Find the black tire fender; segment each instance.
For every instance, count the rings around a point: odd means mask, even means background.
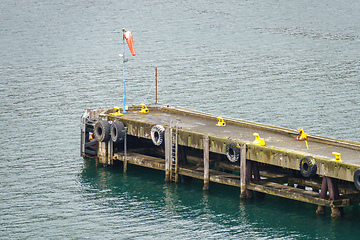
[[[124,139],[125,132],[124,131],[125,128],[123,123],[120,121],[116,121],[112,123],[110,129],[110,133],[112,141],[116,143],[123,141]]]
[[[156,125],[151,128],[151,138],[154,145],[159,146],[163,143],[164,139],[164,135],[165,129],[162,125]]]
[[[360,168],[356,170],[354,174],[354,184],[356,188],[360,191]]]
[[[110,139],[110,124],[108,121],[104,120],[100,120],[96,122],[94,128],[94,132],[96,140],[100,142],[108,142]]]
[[[302,158],[300,162],[300,172],[302,176],[307,177],[314,177],[316,174],[317,169],[316,160],[311,156],[307,156],[303,158]]]
[[[238,143],[236,142],[230,142],[226,145],[225,149],[226,155],[227,157],[230,162],[237,162],[240,158],[240,147]]]

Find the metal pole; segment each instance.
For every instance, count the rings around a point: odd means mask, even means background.
[[[155,67],[155,81],[156,85],[155,83],[156,87],[156,98],[155,101],[156,99],[155,104],[156,106],[157,102],[157,67]]]
[[[125,88],[125,38],[124,36],[125,30],[123,27],[123,111],[121,112],[126,113],[125,107],[126,105]]]

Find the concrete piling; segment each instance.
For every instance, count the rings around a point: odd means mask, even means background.
[[[209,173],[209,138],[208,136],[204,136],[203,139],[203,153],[204,171],[204,185],[203,190],[205,190],[205,191],[209,189],[210,176]]]

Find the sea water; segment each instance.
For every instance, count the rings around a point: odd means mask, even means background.
[[[359,206],[346,207],[344,219],[331,219],[329,209],[325,216],[315,216],[316,206],[266,195],[265,200],[240,200],[238,188],[211,184],[209,192],[202,192],[202,181],[195,180],[190,183],[165,184],[163,173],[130,165],[126,175],[121,169],[96,167],[93,160],[80,157],[80,117],[86,108],[122,106],[123,68],[122,57],[122,28],[132,31],[137,54],[134,58],[126,47],[125,53],[126,105],[145,103],[152,106],[155,102],[154,69],[158,67],[158,102],[172,106],[180,106],[221,116],[231,117],[294,129],[303,128],[307,133],[359,142],[360,96],[360,1],[232,1],[119,1],[59,0],[47,1],[3,0],[0,4],[0,63],[1,128],[0,209],[0,239],[7,239],[359,239]]]

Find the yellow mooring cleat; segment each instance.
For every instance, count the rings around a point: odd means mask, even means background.
[[[332,153],[335,157],[335,161],[342,162],[343,162],[341,159],[341,154],[337,152],[332,152]]]
[[[140,104],[142,108],[139,112],[142,113],[149,113],[149,110],[145,104]]]
[[[303,131],[304,130],[300,128],[296,129],[299,131],[299,135],[295,138],[295,140],[302,141],[307,140],[307,136],[308,134]]]
[[[261,146],[264,146],[265,144],[265,142],[263,138],[260,138],[259,134],[258,133],[254,133],[253,136],[255,137],[255,141],[254,139],[253,144]]]
[[[123,114],[121,112],[119,107],[114,107],[115,112],[114,113],[110,113],[110,115],[117,116],[123,116]]]
[[[218,122],[216,125],[217,126],[226,126],[226,122],[222,119],[224,118],[218,117],[217,116]]]

